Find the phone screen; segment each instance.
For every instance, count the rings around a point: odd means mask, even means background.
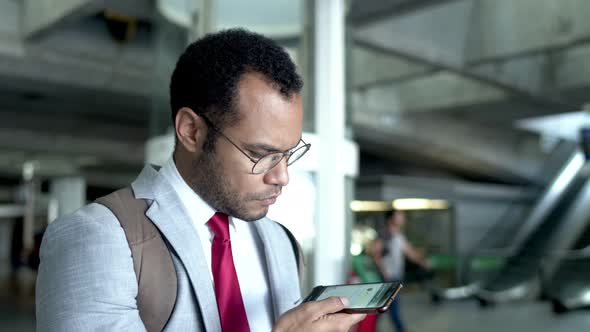
[[[322,300],[332,296],[346,297],[350,303],[347,307],[347,309],[365,308],[377,308],[381,307],[396,293],[399,288],[399,283],[373,283],[369,284],[360,284],[344,285],[326,286],[320,294],[314,300]]]

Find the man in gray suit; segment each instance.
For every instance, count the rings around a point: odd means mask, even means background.
[[[303,111],[301,97],[302,81],[287,53],[268,38],[236,28],[209,35],[189,46],[179,59],[171,78],[170,97],[176,144],[173,156],[162,168],[147,165],[131,186],[134,198],[147,201],[148,207],[145,214],[158,229],[170,253],[176,275],[177,289],[172,311],[163,328],[167,331],[346,331],[364,316],[338,313],[346,305],[346,299],[334,298],[297,305],[301,299],[295,257],[288,237],[280,225],[264,217],[289,180],[287,167],[301,157],[310,147],[301,139]],[[136,300],[139,290],[129,243],[121,223],[109,208],[96,202],[50,224],[42,243],[40,268],[37,284],[37,326],[39,331],[145,331],[147,326]]]

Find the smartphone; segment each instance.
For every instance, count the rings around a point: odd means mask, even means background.
[[[375,283],[353,284],[342,285],[320,286],[315,287],[309,295],[305,298],[304,302],[322,300],[332,296],[344,297],[348,299],[350,303],[342,312],[349,313],[382,313],[388,310],[391,303],[402,287],[402,284],[398,282],[387,282],[383,283]]]

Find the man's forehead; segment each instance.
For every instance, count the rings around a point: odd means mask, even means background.
[[[254,150],[259,151],[266,151],[270,152],[283,151],[293,148],[299,143],[301,137],[302,127],[302,119],[301,115],[302,111],[288,107],[281,109],[270,109],[266,106],[259,109],[251,109],[242,113],[240,120],[232,130],[242,138],[242,142]]]
[[[278,84],[273,82],[260,73],[254,72],[249,72],[242,75],[237,87],[236,99],[237,104],[241,104],[246,103],[250,104],[263,102],[270,97],[274,97],[278,101],[289,102],[298,97],[299,93],[293,93],[289,96],[287,96],[282,93]]]
[[[280,90],[277,85],[270,82],[261,74],[255,73],[246,73],[242,78],[238,86],[235,103],[241,119],[248,118],[252,118],[259,119],[260,117],[275,118],[281,118],[288,117],[289,115],[302,118],[302,114],[298,114],[302,111],[301,95],[295,92],[289,96],[285,96]],[[293,114],[285,114],[286,111]],[[259,112],[261,114],[253,114]]]

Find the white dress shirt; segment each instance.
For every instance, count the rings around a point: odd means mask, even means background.
[[[229,230],[230,234],[232,254],[249,325],[251,331],[272,331],[273,314],[266,267],[261,240],[257,234],[253,224],[230,216],[229,220],[230,224]],[[170,158],[166,164],[161,168],[160,172],[171,185],[179,196],[200,238],[202,248],[195,248],[195,250],[203,250],[213,282],[213,275],[211,269],[211,245],[214,235],[206,224],[216,211],[204,201],[190,188],[181,176],[176,167],[173,158]]]

